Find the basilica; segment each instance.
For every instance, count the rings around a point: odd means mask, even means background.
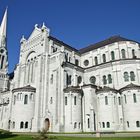
[[[107,39],[81,49],[74,48],[53,36],[51,36],[49,28],[46,27],[44,23],[41,26],[35,25],[33,30],[28,38],[22,36],[20,43],[20,48],[19,61],[12,73],[8,74],[8,52],[6,43],[7,37],[6,33],[7,27],[7,11],[6,9],[0,27],[0,129],[8,130],[12,132],[37,132],[43,129],[50,132],[108,132],[131,131],[140,131],[140,46],[139,42],[119,36],[113,36]]]

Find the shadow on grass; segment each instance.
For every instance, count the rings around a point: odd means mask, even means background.
[[[0,139],[10,138],[18,136],[15,134],[10,133],[12,132],[7,131],[3,130],[5,131],[1,130],[3,131],[0,131]]]
[[[0,134],[0,139],[3,139],[10,138],[18,136],[14,134],[10,135]]]

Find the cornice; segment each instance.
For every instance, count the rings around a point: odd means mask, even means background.
[[[29,85],[27,86],[13,89],[12,92],[25,91],[26,91],[29,92],[27,91],[32,92],[36,92],[36,88],[33,87]]]

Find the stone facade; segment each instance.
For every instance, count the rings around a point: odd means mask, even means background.
[[[140,131],[140,47],[138,42],[124,38],[119,36],[115,36],[80,50],[78,50],[51,36],[50,31],[44,24],[40,27],[36,24],[29,38],[22,37],[20,43],[21,44],[20,49],[19,62],[12,74],[8,74],[7,64],[6,31],[7,11],[6,9],[0,28],[0,62],[1,66],[0,73],[0,128],[12,131],[13,132],[36,132],[39,130],[45,129],[51,132],[87,132],[110,131]]]

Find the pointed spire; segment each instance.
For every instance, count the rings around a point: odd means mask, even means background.
[[[0,36],[2,36],[6,37],[6,33],[7,21],[7,10],[9,9],[6,8],[3,18],[1,23],[0,30]]]

